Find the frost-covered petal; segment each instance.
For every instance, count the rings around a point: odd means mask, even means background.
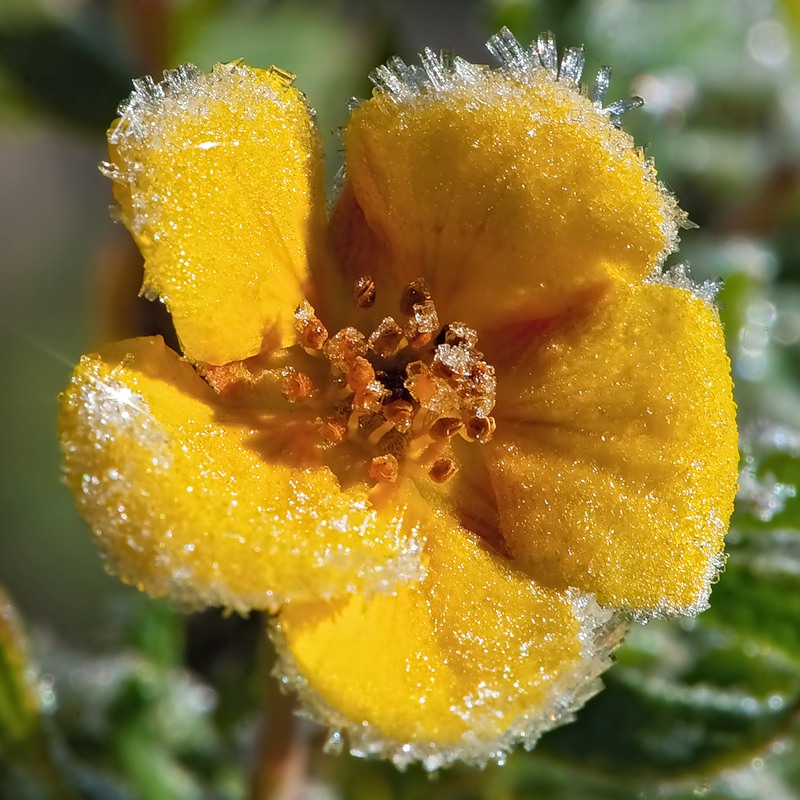
[[[281,610],[275,632],[281,654],[276,672],[287,687],[296,688],[313,717],[335,729],[334,736],[347,735],[352,753],[389,756],[400,766],[419,759],[430,770],[460,759],[480,764],[501,759],[517,741],[532,745],[541,733],[568,719],[570,714],[600,687],[596,678],[609,664],[609,655],[622,632],[608,613],[600,610],[589,597],[539,587],[452,522],[433,520],[425,554],[426,576],[420,583],[401,586],[395,596],[354,597],[317,603],[291,603]]]
[[[354,111],[345,133],[347,180],[332,219],[332,239],[349,280],[368,273],[378,282],[378,298],[395,296],[382,288],[402,286],[423,277],[442,318],[466,321],[482,333],[495,325],[553,317],[570,308],[578,298],[605,286],[612,278],[633,281],[645,278],[677,244],[677,229],[683,218],[673,199],[657,181],[654,169],[632,140],[567,79],[561,80],[542,67],[516,70],[458,69],[420,84],[418,72],[394,68],[393,75],[405,75],[405,91],[380,90]]]
[[[61,400],[60,430],[66,479],[109,564],[122,579],[155,596],[167,595],[194,604],[221,605],[242,611],[251,608],[273,608],[284,600],[388,589],[419,574],[419,532],[398,500],[378,511],[369,500],[368,487],[357,484],[342,490],[329,469],[299,470],[274,455],[270,437],[285,426],[283,418],[220,405],[211,388],[158,337],[119,342],[81,360]]]
[[[633,287],[618,285],[590,316],[571,320],[542,336],[515,368],[498,381],[497,430],[488,455],[504,539],[513,556],[538,582],[559,588],[573,586],[595,594],[600,603],[646,613],[696,612],[705,606],[711,581],[721,564],[723,541],[735,496],[738,452],[730,370],[718,314],[706,300],[683,288],[653,283]]]
[[[252,356],[268,345],[291,343],[293,335],[293,311],[304,296],[310,250],[319,239],[322,222],[321,150],[318,136],[303,95],[291,86],[291,76],[276,69],[256,70],[238,63],[216,66],[208,75],[190,66],[166,74],[163,82],[137,81],[134,93],[120,108],[121,117],[109,131],[110,163],[106,165],[124,219],[145,257],[144,291],[160,296],[170,310],[184,351],[193,360],[220,364]]]

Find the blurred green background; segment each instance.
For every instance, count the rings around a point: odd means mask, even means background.
[[[0,749],[0,797],[241,798],[251,792],[261,703],[282,720],[283,702],[261,686],[253,665],[266,663],[258,623],[203,615],[188,621],[107,577],[60,476],[55,435],[56,399],[79,355],[98,342],[161,324],[149,311],[123,298],[135,294],[135,262],[124,231],[109,218],[110,186],[95,168],[105,155],[105,131],[134,77],[192,60],[202,68],[241,57],[254,66],[278,65],[297,74],[326,138],[330,183],[339,167],[337,128],[346,121],[346,100],[369,95],[368,72],[392,54],[411,60],[422,47],[449,48],[473,61],[487,62],[484,41],[504,23],[525,41],[550,28],[561,46],[586,44],[588,78],[602,63],[614,66],[609,101],[637,93],[647,104],[623,119],[699,229],[685,232],[679,259],[690,262],[695,278],[725,281],[720,298],[733,363],[742,430],[743,478],[730,544],[731,561],[712,598],[712,609],[696,623],[662,623],[635,630],[608,677],[609,688],[583,711],[579,722],[545,738],[533,756],[517,755],[502,769],[450,771],[432,781],[420,773],[319,755],[319,743],[311,744],[308,789],[316,797],[612,798],[681,797],[800,798],[797,716],[800,692],[800,428],[800,0],[417,0],[283,2],[262,0],[1,0],[0,5],[0,381],[0,579],[25,619],[40,672],[25,672],[28,656],[8,627],[0,673],[0,730],[4,719],[32,719],[36,734],[17,749]]]

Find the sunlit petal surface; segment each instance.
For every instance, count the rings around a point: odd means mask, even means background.
[[[512,554],[543,585],[594,592],[601,603],[646,612],[696,612],[705,606],[711,580],[717,572],[736,488],[737,440],[731,382],[717,311],[705,300],[680,287],[646,283],[637,287],[617,286],[590,316],[564,324],[542,337],[499,386],[497,432],[490,456],[503,536]]]
[[[577,298],[607,284],[612,276],[625,280],[644,279],[677,245],[677,228],[683,218],[674,201],[657,181],[654,168],[626,135],[564,76],[561,80],[542,68],[491,71],[457,60],[449,67],[428,54],[427,77],[420,78],[421,69],[384,68],[382,88],[354,111],[344,136],[348,180],[333,218],[333,240],[349,276],[371,273],[381,285],[401,285],[424,277],[441,314],[484,330],[498,324],[550,317],[570,308]]]
[[[297,689],[316,717],[347,734],[355,753],[388,755],[399,765],[420,759],[429,770],[460,759],[480,763],[502,757],[515,742],[533,743],[541,733],[558,723],[599,688],[594,678],[607,667],[610,650],[618,641],[620,629],[608,612],[602,611],[588,598],[538,587],[505,560],[491,553],[450,520],[435,520],[425,555],[427,575],[419,584],[402,586],[395,596],[355,597],[322,603],[290,603],[279,614],[278,641],[285,649],[278,669],[286,684]]]
[[[320,240],[322,217],[320,143],[303,95],[291,86],[291,77],[278,70],[255,70],[240,64],[218,65],[207,75],[190,66],[169,73],[161,84],[140,80],[109,135],[111,163],[106,168],[115,182],[115,195],[122,208],[122,216],[145,257],[145,291],[160,296],[170,310],[185,354],[194,360],[219,364],[252,356],[265,347],[288,343],[293,337],[293,311],[303,296],[313,244]]]
[[[418,574],[419,553],[416,527],[404,518],[405,507],[392,504],[379,513],[369,501],[367,487],[357,485],[342,491],[329,469],[301,470],[263,457],[263,432],[274,430],[247,411],[221,407],[209,386],[158,338],[123,341],[82,359],[63,398],[60,425],[67,481],[110,566],[122,579],[156,596],[165,595],[193,604],[222,605],[242,611],[252,608],[272,608],[289,598],[310,598],[357,591],[385,590]]]

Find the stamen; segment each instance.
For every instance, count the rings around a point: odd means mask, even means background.
[[[410,429],[414,413],[414,409],[411,403],[402,399],[398,399],[386,404],[382,409],[382,413],[395,429],[402,433],[406,432]]]
[[[430,446],[434,443],[432,437],[428,433],[422,434],[414,438],[408,443],[407,456],[412,461],[418,460],[427,449]]]
[[[363,334],[355,328],[349,327],[339,331],[325,343],[324,352],[334,369],[342,373],[347,373],[357,357],[365,355],[367,350],[366,340]]]
[[[453,460],[449,458],[439,458],[433,464],[428,473],[429,477],[435,482],[440,484],[449,481],[455,475],[458,470]]]
[[[442,329],[441,336],[443,340],[441,343],[456,347],[460,346],[468,349],[472,349],[477,345],[478,339],[477,331],[461,323],[452,323],[447,325]]]
[[[397,458],[393,455],[388,454],[374,457],[369,464],[369,474],[372,479],[379,483],[392,483],[396,482],[399,472],[399,466]]]
[[[407,367],[406,372],[408,376],[405,382],[405,387],[416,401],[423,407],[429,406],[435,395],[437,387],[435,379],[431,376],[427,367],[422,361],[416,361],[410,363]]]
[[[403,344],[404,338],[404,334],[401,328],[392,317],[387,317],[382,320],[377,329],[370,335],[368,342],[369,348],[377,355],[383,358],[389,358],[396,354]]]
[[[409,284],[403,291],[400,301],[400,309],[403,314],[407,316],[414,315],[415,306],[424,302],[430,300],[430,294],[426,287],[424,280],[418,279]]]
[[[367,438],[368,444],[377,445],[385,435],[394,429],[394,426],[391,421],[386,420],[371,432]]]
[[[331,418],[322,422],[318,430],[320,435],[325,441],[337,444],[342,442],[346,438],[348,430],[347,425],[343,420],[336,418]]]
[[[328,338],[328,333],[326,328],[316,315],[314,309],[307,301],[303,301],[298,307],[295,313],[296,321],[296,329],[298,332],[301,346],[308,351],[319,351],[323,346]]]
[[[282,393],[290,403],[301,402],[309,398],[313,391],[313,384],[310,377],[306,373],[299,371],[293,371],[285,377],[282,383]]]
[[[410,283],[403,291],[400,305],[406,321],[402,327],[393,317],[385,317],[367,339],[356,327],[343,328],[330,336],[309,303],[304,301],[296,311],[299,344],[313,355],[325,354],[330,370],[322,400],[316,397],[319,390],[305,371],[285,370],[282,386],[284,394],[293,404],[314,397],[314,412],[323,414],[314,422],[322,452],[332,444],[354,445],[351,454],[379,485],[387,486],[398,479],[401,463],[415,462],[424,465],[431,480],[441,484],[451,479],[458,469],[454,460],[444,455],[448,443],[457,433],[469,442],[489,442],[495,430],[495,419],[490,415],[494,407],[496,387],[495,371],[478,350],[478,332],[458,321],[442,327],[433,301],[423,279]],[[375,303],[375,281],[365,274],[354,283],[353,296],[357,308],[368,309]]]
[[[358,434],[360,426],[360,419],[364,412],[360,410],[353,410],[348,417],[347,426],[347,433],[349,437],[354,437]]]
[[[438,316],[433,301],[426,299],[413,305],[413,318],[406,324],[405,333],[410,345],[416,349],[421,349],[431,342],[439,326]]]
[[[441,417],[433,423],[429,430],[430,436],[435,440],[446,440],[451,438],[463,427],[464,423],[460,419],[452,417]]]
[[[496,422],[493,416],[474,416],[466,422],[465,431],[465,435],[471,441],[477,441],[483,443],[488,442],[491,438],[496,428]]]
[[[347,373],[346,380],[351,389],[356,393],[362,392],[367,388],[369,384],[375,380],[375,373],[373,368],[369,361],[362,356],[356,356],[351,365]]]
[[[197,370],[218,395],[223,395],[233,398],[238,394],[244,395],[248,388],[252,386],[254,379],[253,375],[243,362],[239,361],[223,365],[197,364]]]
[[[377,412],[380,410],[382,401],[386,397],[387,392],[381,383],[376,380],[372,380],[364,388],[356,392],[353,402],[354,410]]]
[[[354,289],[354,300],[357,307],[363,309],[369,308],[374,304],[376,297],[376,289],[374,280],[371,276],[367,275],[361,277],[356,281]]]

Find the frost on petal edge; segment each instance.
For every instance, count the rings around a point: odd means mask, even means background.
[[[488,741],[467,734],[456,745],[443,745],[433,742],[405,742],[386,738],[373,724],[348,719],[324,700],[302,674],[286,643],[280,623],[277,619],[271,622],[269,632],[276,649],[276,662],[272,672],[285,692],[295,691],[303,706],[303,715],[329,729],[325,750],[334,753],[346,748],[353,757],[390,759],[397,768],[402,770],[417,762],[430,773],[460,762],[481,768],[490,763],[503,764],[508,755],[518,744],[531,751],[543,734],[574,719],[575,713],[592,697],[602,689],[601,674],[612,665],[612,652],[622,643],[628,626],[624,616],[599,606],[593,596],[569,589],[568,596],[581,627],[579,635],[581,645],[580,660],[555,682],[543,706],[519,716],[499,738]]]

